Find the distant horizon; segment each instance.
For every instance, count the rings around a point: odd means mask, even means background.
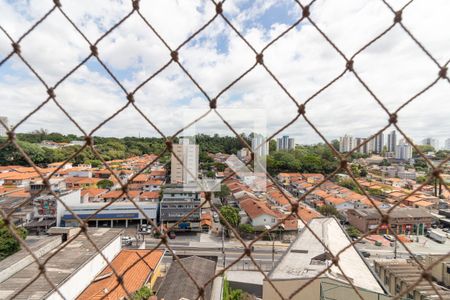
[[[423,138],[415,139],[410,137],[416,145],[423,145],[422,143],[423,139],[430,138],[438,140],[439,146],[438,150],[450,150],[445,148],[445,143],[447,139],[450,140],[450,137],[446,139],[439,139],[431,136],[421,137]],[[120,139],[127,138],[164,138],[161,136],[153,136],[131,135],[118,136],[104,135],[98,135],[94,134],[93,137],[110,138],[116,138]],[[35,131],[44,130],[49,134],[54,133],[60,134],[65,136],[72,135],[78,137],[82,137],[84,136],[72,133],[60,133],[62,132],[48,130],[44,128],[41,128],[26,132],[22,131],[17,131],[14,133],[25,134],[31,134]],[[295,145],[313,145],[326,143],[323,140],[307,143],[300,143],[296,137],[292,135],[282,133],[272,138],[275,142],[278,137],[287,136],[295,138]],[[199,132],[196,134],[204,134],[209,136],[213,136],[217,134],[220,137],[236,137],[235,135],[227,134],[215,133]],[[352,135],[350,132],[345,134],[354,138],[366,138],[370,136]],[[405,138],[396,129],[397,135],[398,140]],[[389,128],[382,132],[385,136],[392,131]],[[338,137],[327,140],[331,143],[334,139],[335,140],[339,141],[340,137],[344,137],[342,135]],[[176,138],[184,137],[180,133]],[[242,132],[238,134],[245,133],[248,137],[250,133]]]

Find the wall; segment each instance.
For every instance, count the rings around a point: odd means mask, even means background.
[[[75,299],[92,281],[107,265],[107,264],[101,255],[97,254],[94,258],[87,262],[70,277],[66,281],[59,285],[59,290],[63,296],[67,299]],[[121,250],[121,236],[119,235],[108,245],[101,251],[105,256],[110,263],[114,258]],[[58,293],[55,291],[46,298],[51,300],[56,299],[61,299]]]
[[[78,204],[81,202],[81,194],[80,190],[76,190],[64,195],[60,195],[59,198],[69,207],[73,205]],[[63,204],[59,201],[55,199],[57,201],[57,205],[56,220],[57,221],[56,226],[59,227],[63,216],[65,211],[65,208]]]

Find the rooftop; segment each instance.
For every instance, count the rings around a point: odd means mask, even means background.
[[[133,293],[142,287],[156,268],[164,254],[164,250],[122,250],[114,259],[111,263],[112,266],[123,279],[123,283],[129,293]],[[117,278],[112,271],[112,270],[109,266],[104,269],[82,293],[77,299],[81,300],[82,299],[120,299],[127,296],[127,294],[123,287],[118,283]]]
[[[88,261],[97,255],[96,251],[85,235],[82,234],[68,244],[60,251],[53,256],[46,264],[46,273],[55,285],[58,286],[73,275],[72,274]],[[6,298],[11,296],[16,292],[25,287],[25,289],[14,299],[40,299],[44,298],[53,291],[52,287],[42,275],[37,280],[30,284],[27,283],[34,278],[39,272],[38,267],[36,263],[31,263],[0,284],[0,298]],[[102,249],[112,242],[123,231],[120,229],[100,228],[102,229],[89,229],[88,233],[95,242],[99,249]],[[55,248],[40,259],[44,260],[57,250]]]
[[[277,280],[300,279],[312,278],[321,272],[331,264],[331,257],[324,247],[309,230],[305,228],[300,233],[297,238],[291,245],[288,250],[269,275],[270,279]],[[352,245],[339,255],[339,264],[343,271],[352,281],[355,286],[378,293],[384,294],[384,290],[368,266],[360,255]],[[308,223],[310,227],[334,255],[351,243],[345,232],[336,219],[332,218],[315,218]],[[333,265],[329,270],[319,277],[327,277],[347,283],[338,267]]]

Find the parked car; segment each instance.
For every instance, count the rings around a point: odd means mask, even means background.
[[[122,244],[127,246],[132,245],[133,239],[131,237],[127,236],[123,236],[122,239]]]
[[[168,233],[169,238],[171,239],[175,239],[176,237],[176,236],[175,232],[171,231]]]
[[[383,237],[389,241],[392,242],[396,241],[395,240],[395,238],[394,237],[390,235],[384,234]]]

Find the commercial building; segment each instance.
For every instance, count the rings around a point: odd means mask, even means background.
[[[392,231],[388,230],[388,224],[383,224],[377,229],[376,234],[388,234],[393,231],[397,234],[411,234],[424,235],[427,228],[430,228],[433,221],[433,216],[426,210],[422,208],[402,207],[398,207],[389,212],[389,225]],[[374,208],[369,208],[365,209],[349,209],[347,212],[347,216],[348,222],[362,232],[365,233],[376,228],[381,222],[381,217],[378,211]]]
[[[295,142],[294,138],[291,138],[287,135],[285,135],[280,138],[277,139],[277,150],[284,150],[288,151],[289,150],[293,150],[295,147]]]
[[[383,260],[375,260],[374,265],[375,271],[381,280],[385,285],[392,296],[396,296],[404,292],[402,299],[420,300],[425,299],[446,299],[450,298],[450,291],[433,282],[434,288],[427,280],[421,280],[418,284],[417,281],[421,278],[423,270],[419,267],[415,261],[408,259],[387,259]],[[435,289],[436,289],[442,297],[437,296]],[[433,277],[436,278],[434,272],[432,272]],[[447,269],[444,269],[448,276]],[[422,264],[426,265],[423,261]]]
[[[106,228],[100,229],[90,229],[87,233],[92,241],[93,239],[101,254],[94,247],[83,233],[78,236],[62,248],[58,246],[51,250],[60,249],[56,252],[50,251],[40,257],[42,263],[45,261],[45,268],[46,274],[57,288],[60,294],[66,299],[75,299],[106,266],[107,264],[103,256],[109,261],[113,260],[121,250],[121,236],[122,230]],[[8,273],[8,277],[0,283],[0,298],[5,299],[61,299],[61,297],[43,275],[39,276],[35,281],[31,282],[34,278],[40,272],[37,264],[32,259],[25,262],[21,267],[16,266]]]
[[[268,275],[272,285],[265,279],[263,283],[263,300],[280,299],[278,292],[286,299],[361,299],[344,276],[343,272],[356,288],[361,296],[365,299],[388,299],[386,291],[356,248],[352,244],[348,236],[335,218],[317,218],[312,220],[308,224],[311,230],[304,228],[298,235],[272,271]],[[338,254],[342,249],[346,249],[339,256],[339,267],[332,265],[332,256]],[[311,231],[317,235],[319,239],[314,236]],[[323,243],[327,246],[328,250],[324,248]]]
[[[174,224],[190,213],[195,208],[199,207],[201,200],[199,194],[193,185],[191,190],[187,186],[174,185],[168,186],[164,189],[162,198],[160,204],[160,223],[168,227]],[[200,231],[201,229],[200,223],[201,219],[201,214],[200,209],[198,209],[181,222],[174,230],[185,231]]]
[[[151,219],[155,223],[157,219],[158,206],[158,202],[142,201],[137,201],[136,204],[140,209],[140,210],[130,201],[117,201],[104,208],[102,208],[108,204],[103,202],[69,204],[69,207],[72,212],[65,210],[62,219],[61,226],[79,226],[79,222],[75,219],[74,214],[76,214],[80,219],[85,220],[89,219],[88,224],[91,227],[125,227],[140,225],[148,223],[147,218]],[[145,213],[144,215],[141,210]]]
[[[8,118],[4,116],[0,116],[0,121],[4,124],[2,125],[0,122],[0,137],[6,136],[6,130],[4,126],[3,125],[5,125],[8,129],[9,127]]]
[[[390,152],[395,152],[396,150],[397,143],[396,132],[394,129],[392,132],[387,135],[387,151]]]
[[[431,146],[436,150],[440,149],[439,148],[439,141],[436,139],[432,138],[428,137],[430,138],[426,138],[422,140],[422,145],[427,145]]]
[[[171,158],[171,183],[186,183],[193,182],[198,179],[199,153],[199,145],[191,144],[189,138],[181,138],[178,144],[174,144],[172,148],[173,152]]]

